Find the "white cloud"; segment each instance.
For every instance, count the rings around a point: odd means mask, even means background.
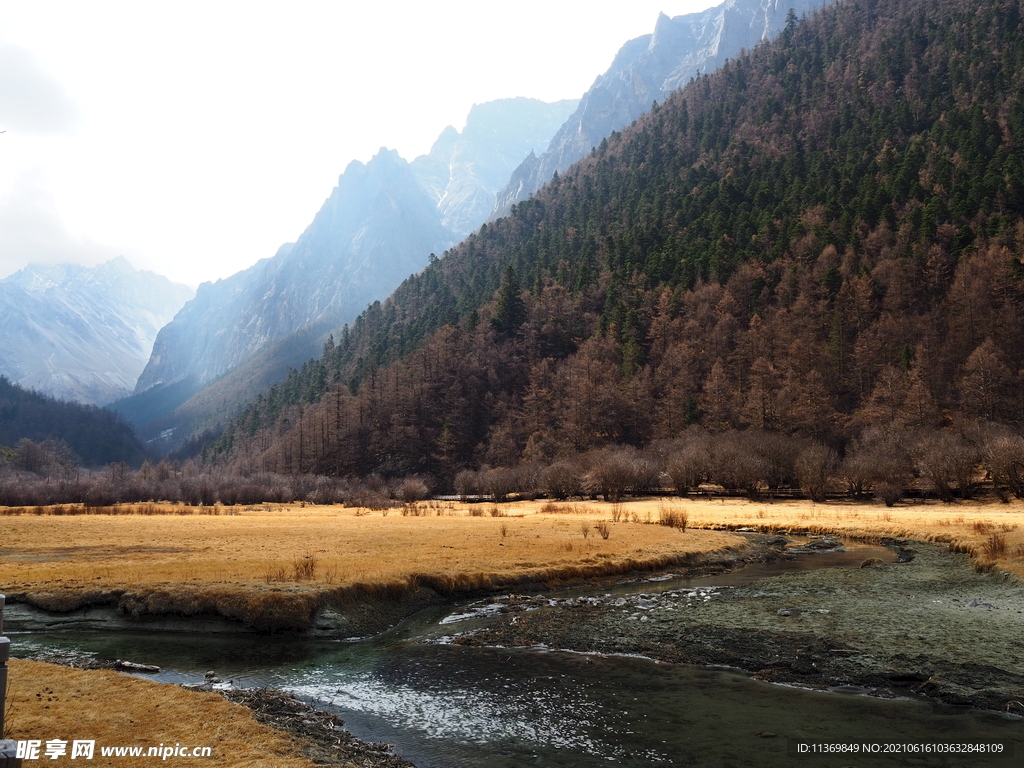
[[[10,130],[38,135],[59,134],[70,131],[76,120],[78,111],[76,106],[57,81],[44,71],[29,51],[0,40],[0,130]]]
[[[9,194],[0,199],[0,278],[8,276],[29,263],[55,264],[60,263],[74,263],[89,266],[101,263],[117,255],[115,248],[98,244],[74,234],[68,228],[62,218],[55,202],[40,177],[21,176]]]

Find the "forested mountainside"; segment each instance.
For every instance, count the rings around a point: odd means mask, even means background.
[[[695,77],[715,71],[728,59],[776,35],[785,25],[788,13],[793,12],[800,16],[823,5],[823,0],[724,0],[720,4],[699,12],[672,17],[660,14],[653,33],[630,40],[621,47],[608,70],[598,77],[542,154],[526,156],[497,195],[491,218],[507,215],[512,204],[528,198],[551,179],[554,173],[561,172],[588,154],[590,149],[615,130],[621,130],[650,109],[652,101],[661,101]]]
[[[260,398],[206,452],[208,458],[242,469],[339,474],[429,473],[447,483],[462,469],[556,460],[613,444],[644,446],[697,427],[712,433],[738,429],[799,436],[842,451],[881,432],[906,434],[981,421],[1021,427],[1024,421],[1024,43],[1021,1],[859,0],[831,5],[711,74],[697,79],[500,220],[485,226],[367,311],[316,359]]]
[[[111,411],[93,406],[61,401],[23,389],[0,374],[0,471],[6,458],[14,458],[21,469],[35,473],[51,463],[69,471],[80,465],[98,467],[112,462],[141,463],[145,457],[143,449],[130,428]]]

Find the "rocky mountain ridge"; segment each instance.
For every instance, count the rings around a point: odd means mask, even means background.
[[[497,195],[491,219],[506,215],[513,204],[526,199],[550,181],[555,171],[560,173],[587,154],[614,131],[623,129],[650,109],[654,101],[661,101],[696,77],[714,71],[727,60],[775,35],[783,29],[791,8],[797,17],[823,5],[821,0],[727,0],[705,11],[670,18],[662,12],[652,33],[630,40],[622,46],[608,70],[598,77],[581,99],[575,111],[556,133],[542,155],[529,154],[513,172],[508,182]]]
[[[102,405],[129,394],[148,359],[158,332],[193,294],[192,290],[153,273],[134,269],[126,259],[119,257],[95,267],[32,264],[0,281],[0,325],[5,331],[0,337],[0,373],[16,384],[59,399]]]
[[[545,145],[575,104],[572,100],[552,104],[518,97],[473,106],[462,133],[450,126],[441,133],[430,153],[409,162],[384,147],[367,163],[351,162],[315,218],[295,242],[282,246],[274,256],[228,278],[200,286],[196,296],[160,333],[150,360],[135,386],[135,394],[190,379],[198,389],[296,332],[316,327],[325,332],[354,319],[368,304],[385,298],[402,280],[426,266],[430,254],[443,251],[486,220],[496,192],[525,150]],[[293,351],[296,365],[318,352],[317,334],[306,333]]]

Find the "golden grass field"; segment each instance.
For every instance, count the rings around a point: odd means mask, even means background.
[[[165,507],[179,514],[0,514],[0,588],[9,594],[70,593],[130,587],[135,590],[193,587],[215,587],[249,591],[306,591],[334,587],[400,584],[425,577],[464,589],[537,577],[541,580],[601,571],[617,572],[682,553],[706,552],[743,544],[739,538],[724,532],[685,531],[659,525],[609,521],[607,540],[593,526],[609,517],[609,505],[590,503],[558,506],[583,513],[541,513],[537,502],[492,507],[505,517],[491,517],[489,508],[421,504],[418,516],[391,509],[389,514],[337,507],[288,506],[225,508],[218,514],[180,514],[182,508]]]
[[[902,504],[889,508],[879,504],[829,501],[821,504],[805,501],[752,502],[744,499],[686,500],[682,505],[688,512],[690,525],[711,529],[725,527],[753,527],[761,529],[807,530],[812,533],[834,533],[851,537],[871,539],[888,536],[949,544],[953,549],[971,554],[979,571],[995,567],[1024,578],[1024,502],[971,501],[950,503],[936,501]],[[639,501],[637,507],[656,506],[657,502]]]
[[[542,501],[489,505],[424,502],[413,508],[385,513],[332,506],[273,505],[196,510],[168,505],[125,505],[112,514],[38,514],[0,509],[0,587],[10,595],[69,594],[111,589],[162,590],[199,587],[251,592],[305,592],[356,585],[395,585],[426,578],[461,590],[532,579],[547,580],[620,572],[679,554],[712,551],[742,545],[737,537],[712,529],[745,526],[765,529],[804,529],[863,537],[896,536],[949,543],[983,561],[1024,576],[1024,504],[926,502],[892,507],[864,503],[791,501],[755,502],[734,498],[702,499],[642,499],[617,505],[594,501],[554,504]],[[690,528],[684,532],[657,523],[666,512],[685,512]],[[595,528],[606,522],[607,540]]]
[[[286,734],[256,722],[248,708],[230,703],[216,693],[199,693],[106,670],[86,671],[22,660],[10,660],[5,738],[68,741],[67,755],[52,761],[41,754],[40,764],[59,766],[94,765],[127,767],[161,762],[156,758],[100,757],[100,746],[170,746],[211,747],[210,758],[170,757],[167,764],[190,766],[230,765],[239,768],[310,768],[313,764],[301,756],[300,747]],[[97,741],[93,760],[70,759],[71,744],[76,739]]]

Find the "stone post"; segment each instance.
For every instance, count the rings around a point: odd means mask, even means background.
[[[6,698],[8,671],[7,664],[10,654],[10,642],[8,638],[2,635],[3,631],[3,610],[5,606],[5,596],[0,594],[0,768],[20,768],[22,761],[16,757],[16,742],[2,739],[4,732],[4,719],[6,712]]]

